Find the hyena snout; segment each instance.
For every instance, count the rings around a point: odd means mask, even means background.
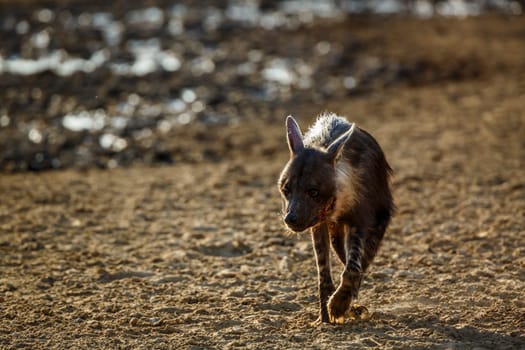
[[[298,219],[296,213],[289,211],[288,211],[285,216],[284,218],[284,222],[290,227],[297,225]]]
[[[286,212],[283,219],[286,225],[292,230],[296,232],[303,231],[314,224],[313,220],[314,218],[310,215],[311,211],[306,208],[302,206],[290,206]]]

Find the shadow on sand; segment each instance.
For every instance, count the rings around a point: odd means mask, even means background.
[[[400,314],[381,312],[375,312],[370,319],[349,323],[342,327],[353,333],[358,332],[376,336],[372,342],[378,345],[386,341],[403,344],[404,349],[428,348],[439,349],[525,349],[525,337],[521,335],[511,335],[494,332],[477,326],[447,323],[436,316],[430,315],[423,319],[416,318],[408,314]],[[331,332],[340,332],[339,327],[330,327]],[[406,333],[417,334],[412,336],[401,335]]]

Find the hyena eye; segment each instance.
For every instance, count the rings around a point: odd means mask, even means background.
[[[316,189],[309,189],[308,192],[309,196],[313,198],[315,198],[319,196],[319,191]]]

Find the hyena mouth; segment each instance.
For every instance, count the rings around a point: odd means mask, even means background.
[[[298,226],[294,225],[286,224],[287,227],[294,232],[298,233],[302,232],[311,227],[315,225],[317,223],[312,223],[314,224],[309,224],[305,226]]]
[[[305,231],[310,228],[317,225],[318,224],[322,221],[319,216],[316,216],[312,217],[310,221],[309,221],[305,224],[300,225],[296,224],[293,224],[285,223],[286,226],[294,232],[299,233]]]
[[[312,227],[314,226],[322,223],[328,219],[333,212],[335,207],[335,197],[330,200],[328,205],[321,209],[318,215],[314,216],[310,223],[307,227]]]
[[[336,200],[335,197],[329,201],[327,205],[320,210],[317,215],[313,216],[309,222],[305,225],[297,225],[289,223],[285,223],[288,228],[295,232],[300,232],[304,231],[309,228],[317,225],[322,223],[328,219],[333,212],[335,207],[335,202]]]

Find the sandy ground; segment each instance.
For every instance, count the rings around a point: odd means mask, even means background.
[[[310,326],[317,315],[316,271],[309,234],[289,235],[279,219],[280,201],[275,181],[288,155],[284,134],[284,113],[272,122],[250,119],[225,132],[234,141],[233,150],[214,162],[180,163],[170,166],[138,166],[108,170],[68,170],[0,175],[0,348],[13,349],[84,348],[183,349],[219,348],[278,349],[332,348],[431,349],[525,349],[525,171],[525,66],[525,28],[522,17],[517,22],[504,19],[484,22],[479,20],[439,22],[418,29],[419,21],[386,21],[380,31],[356,30],[358,36],[396,48],[387,51],[393,58],[433,57],[422,62],[435,71],[451,73],[428,84],[404,84],[349,98],[335,98],[322,105],[301,105],[292,111],[304,127],[324,108],[343,114],[376,136],[395,172],[394,193],[398,211],[383,241],[383,245],[362,286],[359,302],[371,310],[371,318],[334,325]],[[404,32],[415,33],[411,42],[394,42]],[[446,33],[431,42],[426,42],[429,32]],[[199,150],[201,142],[188,137],[189,146]],[[456,33],[461,32],[469,39],[463,43]],[[221,137],[217,136],[217,149],[222,150]],[[453,78],[454,70],[466,75]],[[386,54],[371,44],[378,55]],[[341,266],[335,266],[335,278]]]

